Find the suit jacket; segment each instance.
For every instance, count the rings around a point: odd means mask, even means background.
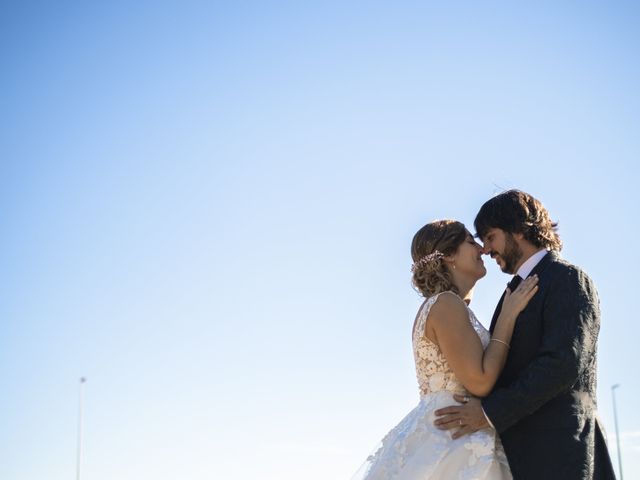
[[[539,275],[538,291],[518,317],[505,366],[492,393],[482,400],[484,411],[499,433],[515,480],[542,479],[574,480],[585,479],[609,480],[615,478],[603,432],[596,416],[596,351],[600,322],[599,299],[593,282],[583,271],[560,258],[556,252],[549,252],[530,273]],[[492,332],[502,305],[504,294],[495,311],[491,325]]]

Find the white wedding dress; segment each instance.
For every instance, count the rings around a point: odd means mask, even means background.
[[[434,411],[440,408],[458,404],[453,398],[454,393],[467,393],[452,371],[439,348],[424,335],[426,320],[430,309],[442,294],[455,294],[451,292],[444,292],[428,299],[419,313],[413,333],[413,349],[420,394],[420,400],[417,406],[394,428],[385,436],[376,452],[370,457],[351,480],[425,480],[429,479],[462,480],[506,480],[512,478],[503,448],[494,429],[487,428],[455,440],[451,439],[452,431],[438,430],[434,425]],[[467,307],[470,321],[485,349],[490,341],[490,334],[479,322],[472,311]]]

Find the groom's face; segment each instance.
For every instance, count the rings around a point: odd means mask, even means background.
[[[497,263],[503,272],[513,275],[516,271],[516,266],[520,263],[523,253],[513,235],[497,228],[493,228],[488,230],[486,234],[482,239],[484,247],[482,252],[491,256]]]

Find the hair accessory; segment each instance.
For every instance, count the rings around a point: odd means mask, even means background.
[[[443,253],[435,249],[435,251],[429,254],[424,256],[412,265],[411,270],[413,272],[417,271],[416,270],[425,266],[432,261],[436,261],[445,256]]]

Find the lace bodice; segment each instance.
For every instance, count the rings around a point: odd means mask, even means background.
[[[426,337],[425,332],[426,322],[430,308],[435,304],[441,294],[456,294],[452,292],[442,292],[427,299],[419,313],[413,333],[413,349],[418,383],[421,397],[437,391],[444,390],[459,392],[465,392],[464,387],[455,376],[439,347]],[[485,349],[490,341],[490,334],[478,320],[472,310],[467,307],[470,322],[477,333]]]

